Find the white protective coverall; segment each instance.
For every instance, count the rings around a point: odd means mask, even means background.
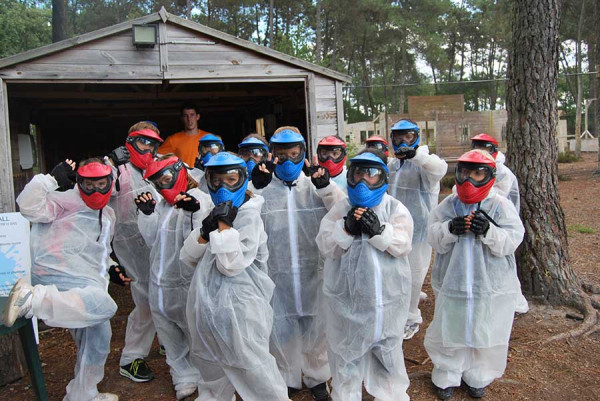
[[[422,323],[421,313],[418,307],[421,289],[430,264],[432,251],[431,247],[427,242],[427,223],[430,211],[438,204],[440,188],[440,181],[447,172],[447,163],[434,154],[429,154],[428,146],[418,146],[415,158],[404,160],[393,158],[388,163],[390,173],[388,193],[407,207],[413,219],[414,225],[414,231],[412,239],[412,250],[408,256],[412,276],[411,298],[407,324]]]
[[[150,266],[150,249],[144,241],[137,224],[138,216],[137,209],[134,200],[140,193],[150,192],[155,199],[159,199],[153,186],[143,179],[143,171],[139,169],[130,163],[119,166],[119,192],[115,189],[109,205],[114,209],[116,216],[115,234],[113,241],[113,249],[120,263],[125,269],[127,274],[132,280],[130,284],[131,293],[135,306],[128,317],[125,339],[125,345],[122,351],[119,365],[124,366],[139,358],[145,359],[150,351],[156,331],[151,314],[148,297]],[[116,167],[112,168],[116,176]]]
[[[200,379],[198,371],[191,362],[189,348],[190,339],[186,316],[187,293],[194,271],[179,261],[179,254],[185,240],[193,229],[201,227],[202,221],[214,206],[209,195],[195,188],[186,192],[198,200],[201,209],[193,213],[175,208],[163,199],[157,204],[154,212],[150,216],[139,212],[138,219],[139,229],[151,250],[150,255],[151,264],[149,290],[151,312],[160,342],[164,347],[175,390],[180,391],[198,383]]]
[[[406,392],[409,382],[404,363],[402,346],[404,329],[408,312],[411,287],[410,269],[407,256],[411,249],[413,223],[409,211],[398,201],[385,193],[380,204],[373,208],[385,230],[381,234],[370,238],[364,234],[360,237],[351,236],[344,229],[344,219],[351,207],[347,199],[338,202],[322,220],[317,241],[320,250],[326,258],[324,274],[324,304],[329,352],[329,361],[333,377],[331,394],[334,401],[362,401],[362,383],[364,379],[366,389],[376,400],[387,401],[410,400]]]
[[[492,188],[489,194],[481,203],[481,207],[499,226],[490,223],[487,235],[475,237],[471,232],[460,236],[449,233],[449,222],[452,218],[469,214],[477,208],[476,204],[471,205],[463,204],[456,194],[449,196],[430,213],[428,239],[436,252],[431,281],[435,296],[435,309],[433,321],[428,328],[425,338],[425,347],[434,365],[432,380],[437,387],[442,388],[461,386],[461,377],[470,387],[479,388],[487,386],[495,379],[501,377],[505,369],[510,334],[519,293],[519,286],[513,254],[524,237],[524,228],[514,207],[505,197]]]
[[[198,187],[202,192],[209,193],[204,171],[198,168],[192,168],[192,169],[188,171],[190,175],[195,180],[198,182]]]
[[[241,206],[231,229],[210,232],[210,241],[206,244],[199,244],[200,228],[195,229],[186,240],[180,254],[181,261],[196,270],[188,295],[187,316],[191,334],[193,356],[201,375],[198,401],[231,401],[235,391],[246,401],[287,401],[287,387],[278,370],[275,359],[269,352],[269,337],[272,329],[273,313],[270,303],[274,288],[274,284],[268,275],[267,261],[268,257],[267,238],[260,215],[264,199],[256,194]]]
[[[107,292],[110,245],[116,216],[110,207],[102,208],[102,227],[99,220],[100,211],[91,209],[84,203],[77,188],[62,192],[56,191],[58,184],[52,175],[37,174],[25,187],[17,199],[21,214],[32,223],[31,236],[31,251],[32,261],[31,280],[33,285],[32,314],[50,326],[69,328],[78,349],[75,376],[67,386],[64,401],[86,401],[98,396],[97,384],[103,379],[105,362],[110,350],[111,329],[110,320],[118,307]]]
[[[331,177],[331,181],[335,182],[335,183],[341,190],[345,192],[347,187],[347,170],[346,166],[344,166],[341,173],[335,177]]]
[[[316,190],[310,178],[301,173],[290,188],[274,174],[271,183],[260,191],[265,200],[261,215],[268,237],[267,243],[270,256],[268,260],[269,275],[276,285],[272,300],[274,320],[271,336],[270,350],[288,387],[302,389],[302,380],[309,389],[330,379],[330,371],[327,361],[327,352],[324,323],[321,310],[323,259],[320,255],[315,241],[321,219],[337,200],[343,198],[344,194],[333,182],[324,188]]]
[[[497,167],[496,179],[494,185],[498,192],[505,195],[513,204],[518,214],[520,214],[520,194],[518,180],[514,174],[505,164],[505,155],[499,151],[496,158],[496,169]],[[529,309],[528,303],[520,290],[519,299],[517,303],[516,310],[517,313],[527,313]]]

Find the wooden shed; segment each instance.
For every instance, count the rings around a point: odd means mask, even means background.
[[[163,137],[180,130],[179,110],[182,102],[193,101],[198,105],[201,113],[200,128],[221,135],[228,149],[236,149],[237,144],[247,133],[263,130],[267,138],[280,125],[296,125],[304,132],[311,151],[321,137],[343,132],[342,83],[351,81],[348,76],[249,42],[185,19],[170,14],[163,8],[159,12],[6,58],[0,60],[0,211],[14,210],[14,197],[34,173],[46,171],[65,157],[79,159],[94,155],[102,155],[124,142],[129,127],[137,121],[150,120],[157,122]],[[132,30],[138,26],[156,29],[155,45],[134,45]],[[33,162],[25,163],[19,158],[19,150],[29,145],[34,149]]]

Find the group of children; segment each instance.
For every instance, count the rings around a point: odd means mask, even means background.
[[[165,352],[177,399],[183,399],[198,391],[197,401],[233,401],[236,391],[244,401],[287,401],[305,385],[316,401],[361,401],[362,386],[379,401],[407,400],[408,379],[401,345],[419,331],[422,319],[418,306],[433,247],[436,252],[431,281],[435,297],[435,313],[424,340],[433,364],[432,381],[440,399],[448,399],[463,381],[471,397],[483,397],[486,386],[504,373],[514,312],[528,310],[517,280],[514,253],[525,232],[518,216],[518,186],[511,172],[498,161],[497,140],[484,134],[473,137],[473,149],[458,159],[454,192],[438,205],[440,183],[448,164],[421,145],[418,125],[405,119],[391,127],[392,150],[385,138],[369,137],[365,149],[347,163],[346,143],[335,135],[320,140],[311,164],[308,160],[305,139],[296,127],[280,127],[268,142],[258,135],[248,135],[239,145],[237,154],[225,151],[222,139],[209,133],[199,141],[197,162],[191,168],[174,154],[156,155],[162,140],[154,123],[140,122],[131,127],[124,147],[117,148],[103,159],[87,159],[76,166],[68,159],[47,175],[36,175],[17,198],[21,213],[32,222],[32,286],[19,279],[3,312],[3,322],[10,327],[19,316],[42,318],[48,326],[70,328],[78,349],[75,377],[67,387],[65,401],[118,400],[117,395],[97,392],[111,344],[110,319],[118,308],[107,292],[108,280],[130,285],[135,308],[129,315],[120,374],[140,383],[154,377],[145,361],[156,333]],[[119,265],[110,258],[111,241]]]

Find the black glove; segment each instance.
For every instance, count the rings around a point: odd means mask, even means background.
[[[130,158],[130,154],[128,150],[125,146],[120,146],[108,154],[108,158],[112,161],[114,166],[118,166],[124,164],[128,162]]]
[[[233,227],[233,222],[237,216],[238,208],[232,205],[232,201],[227,201],[221,203],[216,206],[211,213],[217,220],[217,221],[221,221],[230,227]]]
[[[408,147],[401,147],[395,153],[396,156],[400,156],[404,159],[411,159],[415,157],[416,155],[416,147],[415,149]]]
[[[218,220],[211,212],[202,222],[202,226],[201,228],[200,235],[205,241],[209,241],[209,233],[218,229]]]
[[[325,187],[329,185],[330,181],[330,174],[328,170],[326,168],[318,166],[312,166],[310,167],[309,168],[309,175],[314,186],[318,189],[320,189]],[[321,168],[325,171],[324,175],[321,176],[317,178],[313,178],[313,174],[317,172],[319,168]]]
[[[180,194],[190,198],[192,199],[186,200],[182,199],[176,202],[175,205],[177,208],[182,209],[186,211],[192,212],[192,213],[197,211],[200,209],[200,205],[198,200],[188,193],[182,192]]]
[[[63,161],[54,167],[50,174],[55,178],[59,186],[58,191],[64,191],[73,188],[76,180],[76,174],[73,168],[65,161]]]
[[[473,234],[477,235],[481,235],[485,236],[485,235],[489,229],[490,225],[489,221],[482,213],[477,211],[474,215],[471,221],[471,225],[470,230]]]
[[[358,221],[360,224],[363,233],[367,234],[370,238],[376,235],[380,235],[383,231],[385,226],[380,224],[379,218],[373,210],[369,208],[363,213],[362,218]]]
[[[117,265],[112,265],[111,267],[110,265],[108,272],[110,281],[116,284],[121,286],[125,286],[126,282],[119,276],[122,275],[125,277],[123,278],[128,278],[128,277],[125,270],[123,266]]]
[[[257,189],[261,189],[267,186],[271,182],[273,173],[276,165],[271,161],[265,161],[267,162],[262,162],[257,165],[252,171],[251,176],[252,174],[252,182],[253,186]],[[263,172],[258,168],[264,164],[269,172],[267,173]]]
[[[455,235],[461,235],[466,233],[466,219],[465,221],[466,216],[460,216],[453,218],[449,223],[449,232]]]
[[[354,207],[349,210],[347,214],[344,218],[344,228],[350,235],[355,236],[360,236],[362,232],[361,229],[360,222],[355,219],[354,214],[357,208]]]
[[[146,215],[150,215],[154,212],[156,204],[156,200],[152,199],[148,201],[145,201],[141,198],[143,194],[139,194],[137,198],[134,199],[137,209]],[[150,191],[145,193],[147,195],[151,195]]]

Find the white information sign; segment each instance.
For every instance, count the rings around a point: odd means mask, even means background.
[[[0,213],[0,297],[7,297],[11,289],[19,278],[23,277],[30,283],[31,260],[30,249],[30,222],[19,213]]]

